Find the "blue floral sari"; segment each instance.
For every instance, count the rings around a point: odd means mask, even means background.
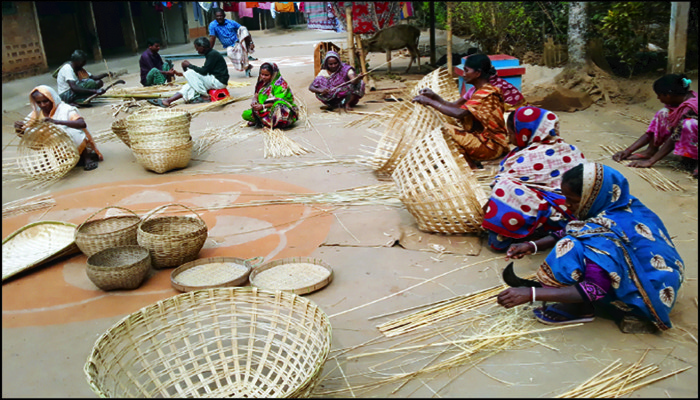
[[[614,169],[601,164],[587,163],[584,167],[583,189],[579,209],[576,213],[581,220],[569,222],[566,227],[567,236],[559,240],[538,271],[536,278],[545,285],[557,287],[573,285],[583,279],[585,258],[601,267],[609,274],[613,289],[601,300],[627,312],[650,319],[661,331],[671,328],[669,314],[675,303],[678,291],[684,279],[685,268],[682,260],[670,239],[669,234],[660,218],[629,193],[629,186],[625,177]]]

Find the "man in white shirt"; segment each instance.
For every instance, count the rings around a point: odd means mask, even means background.
[[[75,50],[71,56],[71,61],[64,64],[59,70],[56,76],[57,82],[57,91],[63,101],[70,104],[87,98],[92,95],[106,93],[103,88],[104,83],[102,79],[111,75],[108,73],[104,73],[96,75],[92,75],[83,68],[87,62],[87,54],[81,50]]]

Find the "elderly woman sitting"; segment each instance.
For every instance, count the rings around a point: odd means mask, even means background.
[[[482,54],[475,54],[467,58],[465,65],[465,72],[464,79],[475,88],[470,98],[462,98],[452,103],[446,101],[429,89],[422,89],[412,101],[421,104],[430,106],[443,114],[455,118],[461,122],[462,128],[448,126],[450,134],[461,147],[464,154],[468,160],[475,161],[492,160],[500,157],[509,151],[509,146],[504,117],[504,100],[500,90],[489,83],[490,76],[494,72],[489,58]]]
[[[365,94],[365,85],[361,78],[355,74],[354,68],[348,64],[341,62],[339,54],[333,51],[328,51],[325,56],[322,65],[322,69],[309,87],[309,91],[316,94],[316,98],[322,102],[330,110],[343,106],[346,111],[350,111]]]
[[[91,170],[97,168],[97,160],[102,161],[103,157],[97,148],[87,128],[87,124],[75,107],[63,102],[57,92],[51,87],[44,85],[39,85],[32,90],[29,97],[32,110],[25,121],[15,121],[14,127],[19,136],[23,136],[27,122],[36,121],[43,121],[55,124],[72,138],[80,157],[79,165],[84,165],[84,170]]]

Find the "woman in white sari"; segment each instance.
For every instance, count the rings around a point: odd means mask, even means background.
[[[232,62],[235,69],[239,71],[245,71],[247,77],[251,77],[251,71],[253,67],[249,64],[249,54],[254,53],[254,44],[252,40],[252,37],[245,26],[241,26],[236,33],[239,40],[234,46],[229,46],[227,49],[227,55]]]
[[[24,134],[25,124],[31,120],[40,120],[53,123],[65,132],[71,137],[81,158],[80,159],[79,165],[84,165],[84,170],[91,170],[97,168],[97,160],[102,161],[103,157],[97,148],[92,137],[87,129],[87,124],[75,107],[63,102],[57,92],[51,87],[45,85],[41,85],[34,88],[30,93],[30,104],[33,110],[24,121],[16,121],[14,125],[16,132],[21,136]]]

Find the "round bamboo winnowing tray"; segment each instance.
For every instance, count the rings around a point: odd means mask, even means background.
[[[17,163],[22,174],[34,180],[49,182],[59,179],[71,170],[78,163],[80,156],[72,138],[64,131],[52,123],[44,122],[29,122],[19,143]]]
[[[467,163],[459,153],[458,146],[450,137],[443,133],[442,128],[437,128],[418,140],[398,164],[391,176],[399,189],[401,201],[416,220],[419,229],[426,232],[456,234],[480,231],[483,218],[482,205],[486,203],[487,197]]]
[[[145,307],[122,319],[97,339],[84,368],[88,384],[99,397],[214,397],[297,398],[308,397],[319,381],[322,368],[328,356],[331,343],[331,327],[328,316],[313,302],[295,294],[282,291],[268,291],[253,287],[239,287],[198,290],[171,297]]]
[[[211,257],[195,260],[184,264],[172,271],[171,276],[171,285],[177,290],[184,292],[211,288],[240,286],[246,282],[254,264],[253,263],[254,259],[244,259],[232,257]]]
[[[442,67],[435,70],[421,79],[411,90],[410,94],[414,97],[418,95],[421,89],[428,88],[437,94],[446,101],[453,102],[457,100],[461,97],[458,86],[453,77],[451,77],[447,69]]]
[[[126,118],[126,126],[132,149],[136,145],[152,147],[153,142],[165,141],[175,144],[180,144],[190,140],[190,124],[192,116],[189,112],[182,110],[153,108],[149,108],[133,114]],[[179,138],[180,142],[176,142]]]
[[[392,119],[389,125],[379,141],[371,162],[377,174],[385,176],[390,176],[398,163],[405,155],[416,140],[434,129],[443,125],[444,120],[440,114],[431,108],[415,103],[408,103],[411,105],[401,109]]]
[[[332,268],[321,260],[310,258],[287,258],[270,262],[258,267],[254,268],[249,277],[251,285],[268,290],[279,290],[288,291],[300,295],[311,293],[328,285],[332,280],[333,276],[333,272]]]

